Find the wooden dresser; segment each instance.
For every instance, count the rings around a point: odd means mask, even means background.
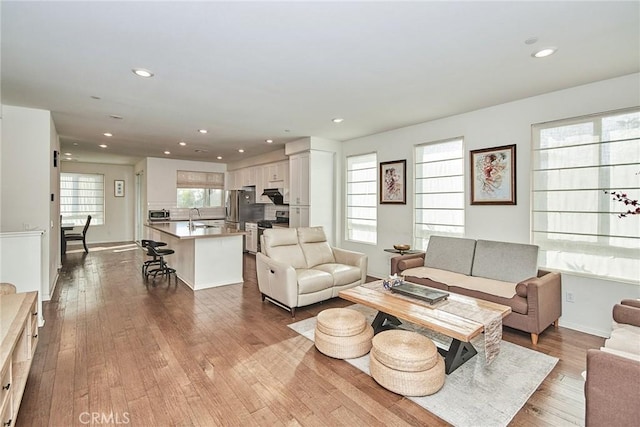
[[[9,427],[15,424],[16,419],[24,391],[38,340],[37,292],[27,292],[0,296],[0,421],[0,425]]]

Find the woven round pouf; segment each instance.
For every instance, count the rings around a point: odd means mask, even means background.
[[[367,324],[364,315],[351,309],[335,308],[322,311],[317,317],[315,333],[315,346],[321,353],[334,358],[343,359],[354,358],[362,356],[369,352],[371,348],[371,341],[373,337],[373,328]]]
[[[445,373],[444,359],[438,354],[436,346],[429,338],[414,332],[399,330],[388,330],[380,333],[373,338],[370,359],[370,369],[371,375],[380,385],[393,392],[407,396],[423,396],[435,393],[444,385]]]
[[[16,286],[10,283],[0,283],[0,295],[13,294],[17,293],[16,292]]]

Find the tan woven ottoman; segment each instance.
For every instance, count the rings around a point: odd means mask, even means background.
[[[425,396],[435,393],[443,386],[445,377],[445,368],[444,361],[437,351],[435,344],[428,338],[415,332],[400,330],[386,330],[373,337],[370,358],[370,372],[375,381],[388,390],[404,396]]]
[[[371,341],[374,335],[372,326],[366,323],[365,315],[354,310],[342,308],[325,309],[317,315],[317,320],[315,332],[315,345],[318,350],[324,354],[333,358],[344,359],[354,358],[362,356],[369,352],[371,348]]]

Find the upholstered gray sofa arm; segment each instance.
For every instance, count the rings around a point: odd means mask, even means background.
[[[401,274],[402,271],[410,268],[419,267],[424,265],[425,257],[425,253],[420,253],[416,254],[411,254],[391,257],[391,274]]]
[[[281,303],[291,307],[297,306],[298,292],[297,276],[295,269],[291,266],[274,260],[261,253],[256,253],[256,266],[259,289],[262,294],[270,297]]]
[[[638,391],[638,384],[640,384],[640,362],[613,354],[591,348],[587,353],[587,377],[585,385],[586,409],[585,423],[586,427],[623,426],[636,426],[640,417],[640,407],[637,403]]]
[[[336,263],[341,264],[358,267],[362,273],[361,276],[362,283],[366,283],[366,278],[368,266],[368,259],[367,255],[360,253],[339,248],[332,247],[332,249]]]
[[[532,333],[538,334],[544,330],[547,326],[556,321],[562,315],[561,274],[554,272],[548,272],[540,277],[532,278],[521,282],[526,288],[526,292],[529,310],[529,314],[535,323],[530,325]]]

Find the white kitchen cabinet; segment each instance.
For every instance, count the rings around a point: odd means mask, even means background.
[[[240,170],[236,170],[232,171],[227,171],[225,179],[225,190],[236,190],[241,189],[242,185],[241,181],[242,177]]]
[[[327,236],[331,241],[334,231],[334,191],[335,187],[334,164],[335,153],[326,151],[312,150],[292,155],[289,160],[290,168],[290,195],[289,199],[290,209],[290,226],[323,226]]]
[[[253,223],[247,222],[245,225],[245,230],[248,234],[245,237],[245,249],[251,253],[256,253],[258,244],[258,227],[257,223]]]
[[[289,211],[289,227],[293,228],[298,227],[310,227],[310,215],[309,217],[310,210],[310,206],[290,206]]]

